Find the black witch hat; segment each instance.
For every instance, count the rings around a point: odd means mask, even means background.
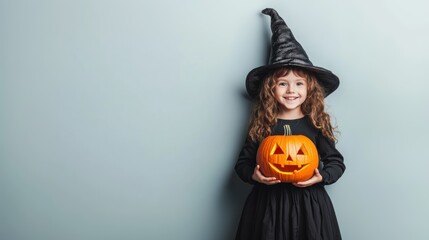
[[[258,96],[263,79],[271,72],[276,69],[283,67],[295,67],[302,68],[315,74],[316,77],[319,83],[324,89],[325,97],[337,89],[339,85],[339,80],[337,76],[330,71],[320,67],[314,66],[308,57],[301,45],[295,39],[290,29],[274,9],[268,8],[262,11],[262,13],[271,17],[271,28],[272,32],[271,53],[269,64],[251,70],[247,76],[246,81],[246,89],[251,98],[255,98]]]

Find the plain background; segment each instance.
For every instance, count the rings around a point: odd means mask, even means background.
[[[338,90],[326,99],[328,108],[341,132],[337,146],[343,154],[348,168],[343,177],[335,184],[327,187],[335,207],[344,239],[350,240],[391,239],[427,239],[427,217],[429,213],[428,135],[429,84],[427,71],[429,32],[428,5],[426,1],[413,0],[405,1],[344,1],[336,0],[316,1],[262,0],[208,1],[187,0],[175,1],[109,1],[95,0],[49,1],[0,0],[0,240],[58,240],[158,239],[205,240],[233,239],[243,204],[250,187],[236,178],[233,167],[245,135],[251,103],[245,98],[244,78],[250,70],[266,63],[270,37],[269,18],[259,13],[264,7],[274,7],[286,21],[315,64],[331,70],[341,78],[341,84]]]

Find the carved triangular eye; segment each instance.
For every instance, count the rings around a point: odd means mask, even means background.
[[[297,155],[305,155],[307,151],[304,145],[303,144],[299,150],[298,149]]]
[[[284,152],[277,144],[275,145],[273,151],[274,149],[273,154],[284,154]]]

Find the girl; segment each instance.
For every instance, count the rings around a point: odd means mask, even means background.
[[[263,13],[271,16],[272,40],[272,51],[270,64],[252,70],[247,77],[246,82],[247,91],[251,97],[255,99],[254,111],[250,123],[248,137],[240,153],[235,169],[239,177],[244,181],[254,185],[245,203],[235,240],[339,240],[341,237],[333,206],[324,186],[336,182],[341,176],[345,169],[342,155],[335,147],[335,138],[329,116],[324,109],[324,98],[335,90],[339,84],[338,78],[328,70],[312,65],[301,45],[296,41],[283,19],[272,9],[265,9]],[[306,136],[313,141],[317,148],[321,162],[321,169],[316,169],[313,176],[306,181],[293,183],[282,183],[274,177],[264,176],[255,161],[259,144],[264,138],[270,135],[283,135],[283,125],[289,125],[293,134]]]

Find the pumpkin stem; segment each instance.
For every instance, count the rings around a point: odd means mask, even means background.
[[[292,135],[292,131],[291,130],[290,125],[286,124],[284,126],[284,135],[287,136],[288,136]]]

